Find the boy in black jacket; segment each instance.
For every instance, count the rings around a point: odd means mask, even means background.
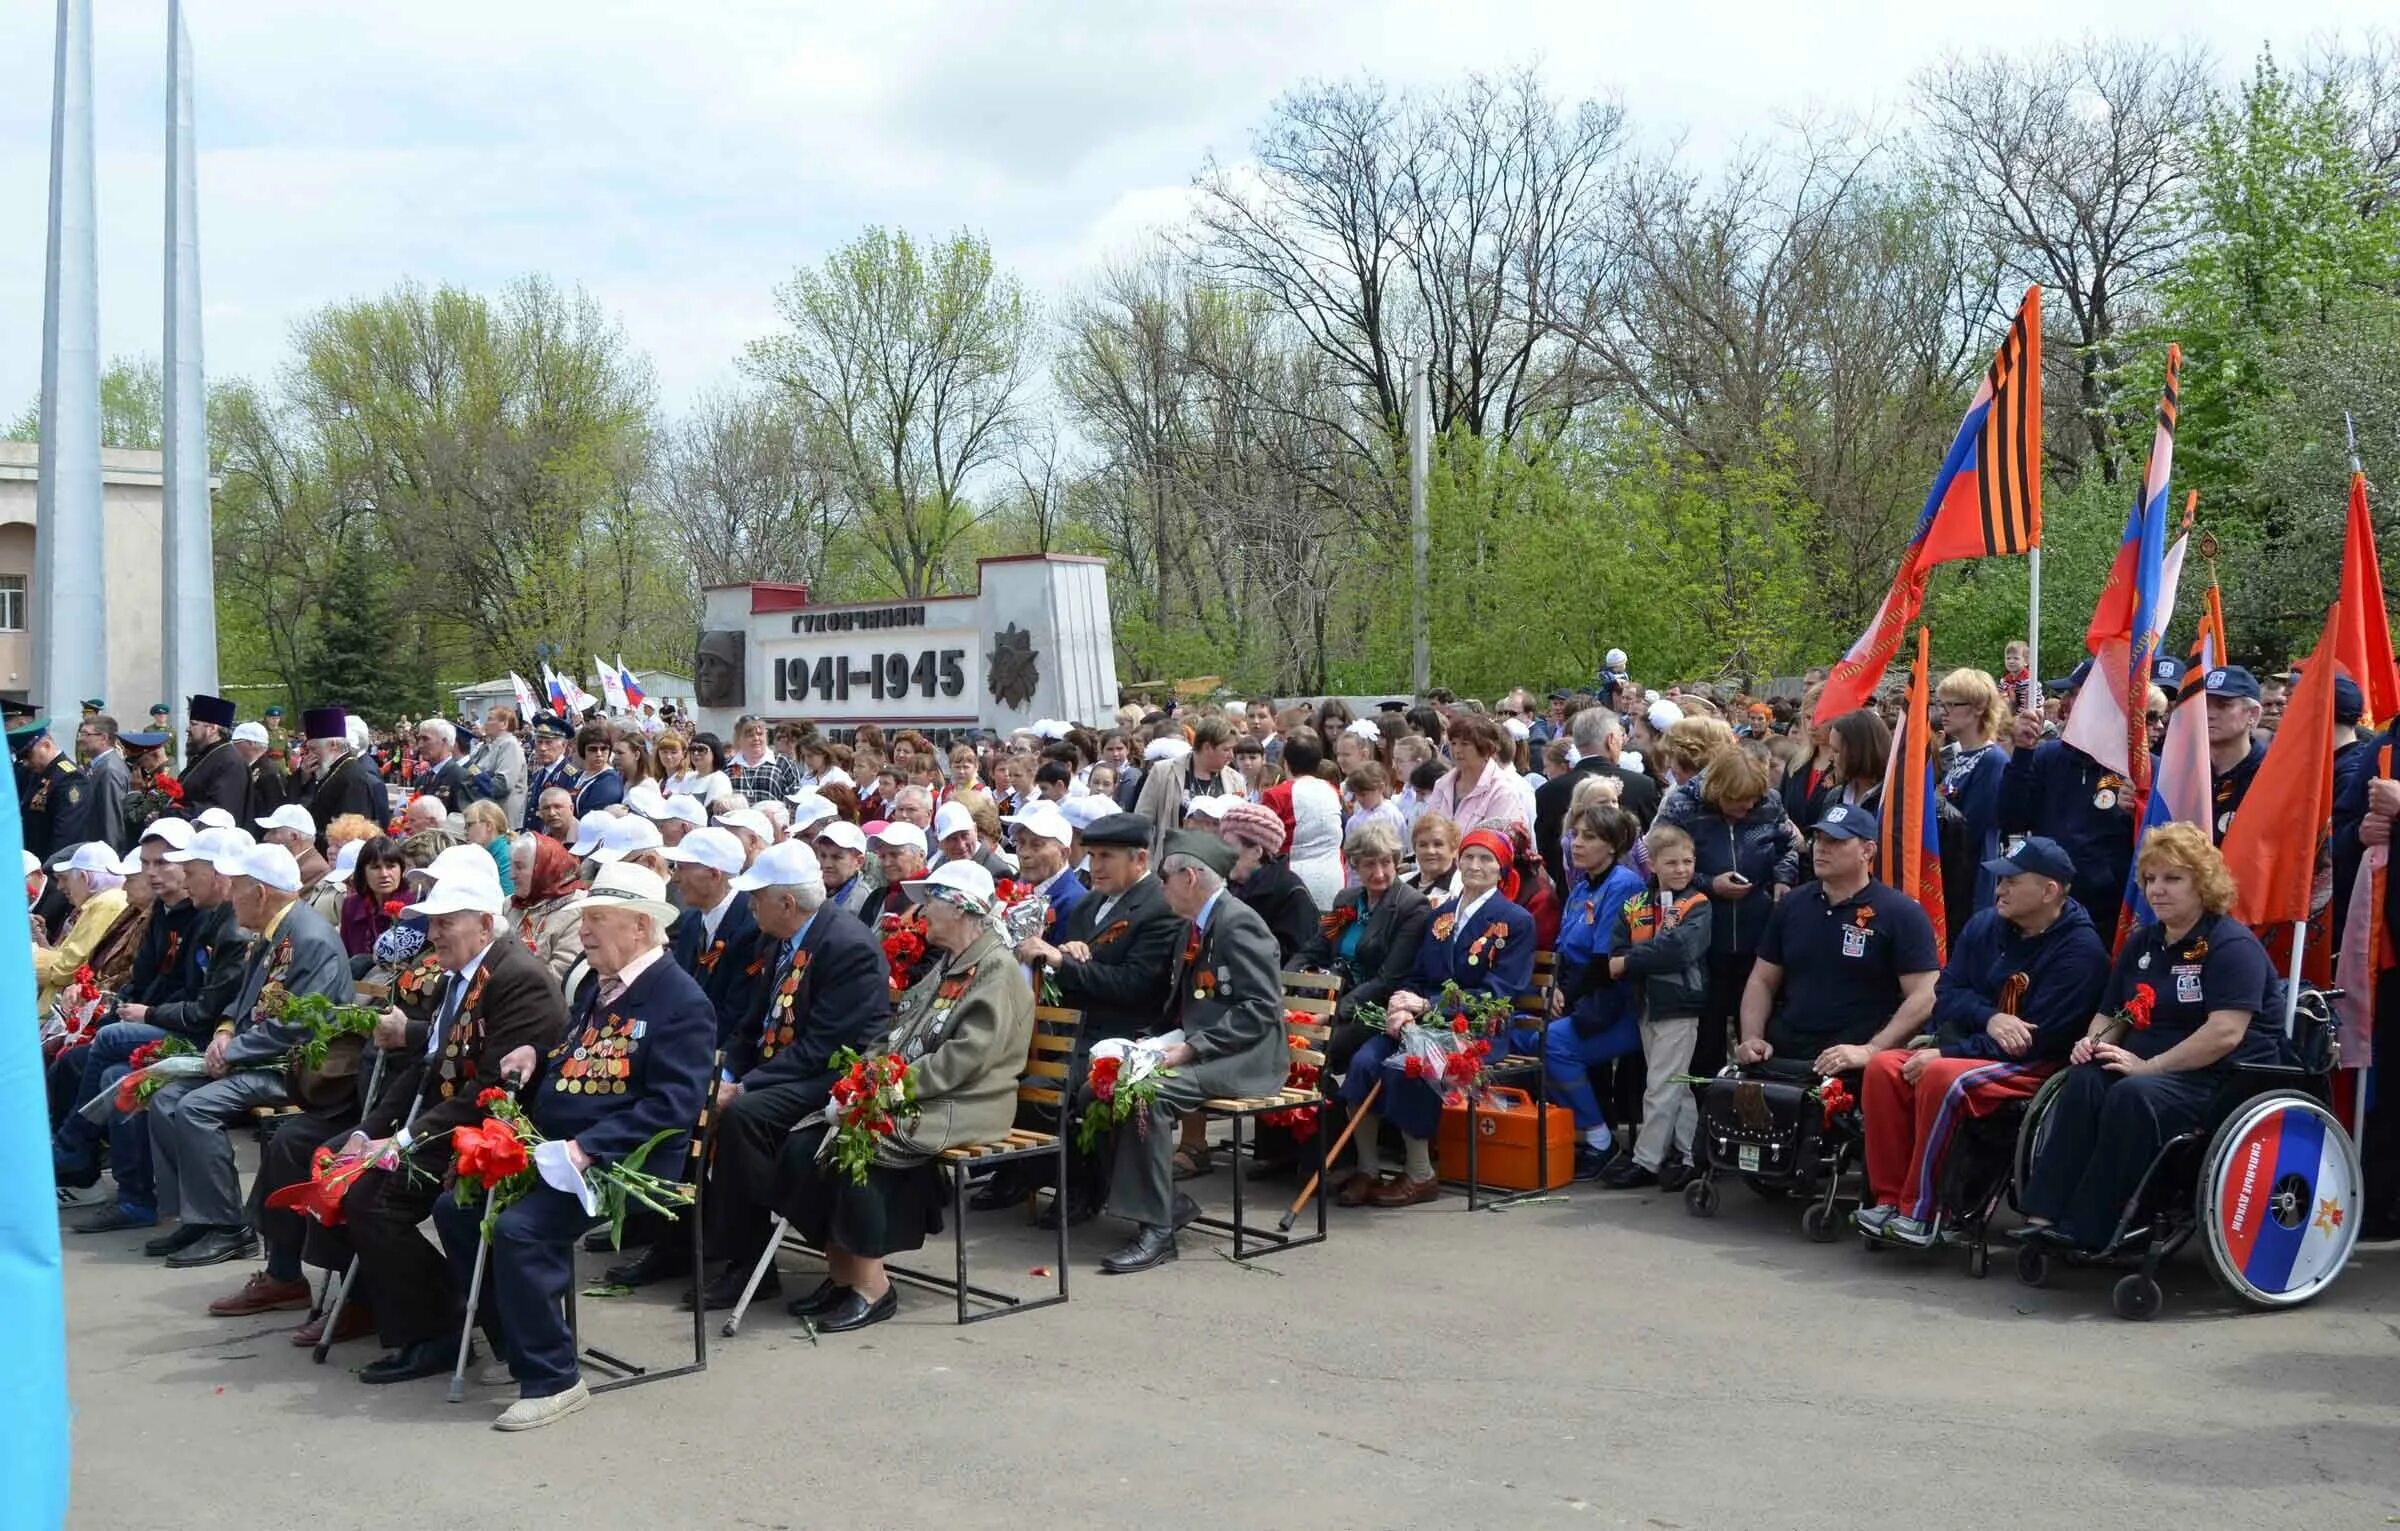
[[[1696,859],[1692,839],[1681,828],[1661,823],[1643,841],[1653,873],[1652,892],[1627,901],[1617,923],[1610,961],[1612,977],[1638,979],[1642,998],[1641,1040],[1647,1075],[1640,1129],[1632,1156],[1602,1172],[1599,1183],[1611,1188],[1634,1188],[1690,1177],[1698,1109],[1690,1087],[1672,1082],[1690,1067],[1705,1000],[1712,911],[1706,892],[1694,886]],[[1667,1164],[1670,1146],[1680,1162]]]

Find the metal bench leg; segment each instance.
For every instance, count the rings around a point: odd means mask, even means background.
[[[1244,1185],[1245,1177],[1241,1165],[1244,1117],[1239,1113],[1231,1117],[1233,1226],[1234,1258],[1238,1261],[1245,1258],[1244,1239],[1246,1227]]]
[[[316,1364],[325,1364],[333,1343],[341,1316],[347,1303],[358,1271],[359,1257],[353,1252],[352,1260],[342,1274],[339,1285],[326,1312],[320,1337],[312,1351],[312,1361]]]
[[[773,1261],[788,1228],[788,1218],[778,1217],[771,1230],[769,1238],[746,1282],[738,1302],[722,1326],[721,1334],[730,1339],[736,1334],[756,1291]],[[695,1270],[695,1282],[699,1281],[700,1273]],[[696,1288],[695,1301],[700,1296]]]
[[[967,1321],[967,1247],[965,1213],[967,1176],[961,1165],[947,1165],[946,1169],[951,1191],[954,1237],[954,1292],[957,1323],[963,1326]]]

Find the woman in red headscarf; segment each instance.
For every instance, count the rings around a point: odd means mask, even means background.
[[[582,956],[580,913],[565,908],[581,887],[577,860],[567,848],[548,835],[519,835],[512,848],[512,869],[518,891],[512,900],[519,936],[562,984]]]
[[[1338,1204],[1402,1207],[1436,1199],[1441,1191],[1431,1166],[1430,1141],[1439,1126],[1443,1089],[1409,1072],[1405,1031],[1413,1026],[1453,1027],[1455,1019],[1440,1008],[1444,986],[1453,984],[1470,1000],[1491,996],[1514,1000],[1531,990],[1536,943],[1533,917],[1512,899],[1517,885],[1514,847],[1506,834],[1480,828],[1464,837],[1458,855],[1460,894],[1427,923],[1409,983],[1388,1001],[1384,1033],[1360,1046],[1344,1079],[1341,1094],[1360,1124],[1353,1138],[1358,1153],[1357,1168],[1336,1194]],[[1376,1153],[1377,1112],[1363,1109],[1377,1079],[1384,1085],[1377,1103],[1402,1135],[1407,1165],[1401,1175],[1379,1175]],[[1494,1057],[1539,1048],[1540,1031],[1520,1032],[1513,1026],[1489,1040]]]

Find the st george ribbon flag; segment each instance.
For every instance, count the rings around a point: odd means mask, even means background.
[[[0,911],[0,1012],[20,1018],[0,1041],[0,1149],[14,1169],[0,1181],[0,1314],[0,1406],[8,1425],[0,1434],[0,1464],[6,1471],[12,1509],[4,1524],[50,1528],[65,1524],[68,1498],[69,1416],[64,1359],[63,1287],[55,1183],[50,1170],[48,1106],[38,1027],[33,1022],[36,995],[24,878],[10,880],[12,895]],[[0,773],[0,865],[19,866],[24,856],[20,812],[13,773]]]
[[[1932,568],[1944,562],[2021,553],[2039,546],[2041,529],[2042,406],[2040,338],[2041,288],[2030,288],[1955,437],[1929,493],[1891,589],[1868,628],[1829,673],[1814,720],[1824,723],[1867,704],[1921,607]]]

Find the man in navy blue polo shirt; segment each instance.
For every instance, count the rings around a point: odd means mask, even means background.
[[[1789,1063],[1811,1062],[1815,1074],[1831,1076],[1859,1071],[1879,1051],[1897,1045],[1920,1029],[1932,1010],[1940,965],[1930,921],[1915,901],[1872,876],[1878,826],[1874,813],[1854,805],[1834,805],[1817,823],[1812,852],[1816,880],[1793,890],[1771,913],[1742,1002],[1737,1061],[1751,1065],[1779,1057]]]
[[[2222,842],[2266,752],[2266,746],[2254,740],[2253,733],[2262,717],[2261,686],[2254,674],[2242,666],[2223,666],[2210,670],[2204,680],[2216,840]]]

